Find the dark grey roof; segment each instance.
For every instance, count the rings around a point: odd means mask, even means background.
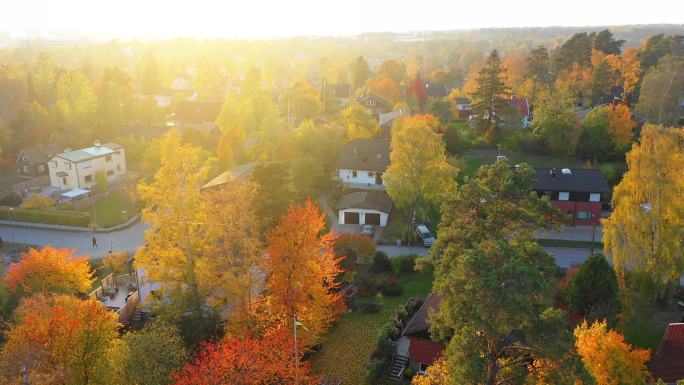
[[[47,162],[51,158],[55,155],[61,152],[57,146],[53,144],[47,144],[49,145],[35,147],[21,150],[20,155],[25,155],[30,163],[35,165]]]
[[[562,169],[556,169],[556,176],[553,180],[551,173],[552,168],[537,168],[535,172],[536,181],[533,187],[534,190],[543,191],[560,191],[573,192],[602,193],[609,192],[609,187],[600,170],[596,169],[571,169],[571,175],[563,174]]]
[[[333,84],[328,86],[331,87],[331,92],[334,97],[339,98],[349,98],[351,93],[351,89],[349,84]]]
[[[393,203],[390,197],[383,191],[364,191],[360,192],[355,192],[343,195],[338,203],[337,208],[338,210],[354,208],[357,209],[374,209],[386,213],[390,213]]]
[[[443,98],[449,95],[451,91],[451,87],[450,87],[445,83],[427,83],[426,86],[426,90],[429,97],[439,98]]]
[[[234,180],[240,180],[245,181],[250,179],[257,162],[251,162],[236,166],[226,171],[210,181],[201,187],[201,189],[205,189],[218,186],[222,186],[227,184]]]
[[[401,334],[405,336],[426,331],[430,328],[429,315],[430,310],[437,311],[440,309],[441,298],[438,294],[431,293],[420,308],[407,323]]]
[[[344,145],[341,150],[337,163],[337,168],[341,169],[362,170],[380,172],[384,172],[389,164],[390,140],[386,138],[372,139],[356,138]]]

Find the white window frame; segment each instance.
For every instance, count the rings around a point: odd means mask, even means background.
[[[23,168],[23,172],[25,173],[29,173],[29,167],[28,165],[24,165]]]
[[[38,164],[38,171],[39,173],[43,173],[45,170],[45,166],[44,164],[40,164],[39,166]]]
[[[600,202],[601,198],[601,194],[599,193],[590,193],[589,197],[589,201],[592,202]]]
[[[65,169],[70,170],[72,169],[72,167],[71,163],[67,162],[65,162]]]
[[[561,201],[569,201],[569,192],[559,192],[558,195],[558,200]]]

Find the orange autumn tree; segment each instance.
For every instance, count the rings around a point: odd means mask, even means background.
[[[320,379],[310,374],[309,363],[305,362],[295,363],[293,344],[292,338],[286,330],[281,329],[262,337],[246,337],[228,336],[218,343],[207,343],[200,350],[193,362],[189,363],[175,375],[176,380],[174,385],[222,385],[226,384],[245,385],[295,384],[302,385],[312,385],[319,384]]]
[[[402,92],[398,84],[392,79],[388,77],[382,76],[370,79],[367,83],[370,90],[375,94],[388,101],[392,106],[398,102],[402,99]]]
[[[94,280],[87,256],[79,257],[74,257],[74,250],[68,249],[59,249],[47,246],[41,249],[31,249],[27,252],[23,253],[21,261],[10,266],[4,279],[7,286],[11,292],[39,292],[43,291],[62,294],[84,293],[89,290]]]
[[[0,362],[2,375],[11,383],[50,384],[59,384],[82,385],[106,383],[106,379],[111,376],[112,366],[111,356],[113,344],[118,335],[117,315],[95,300],[82,301],[72,296],[39,293],[22,301],[14,314],[15,321],[9,328],[5,334],[7,342],[2,348]]]
[[[632,118],[632,114],[628,106],[623,104],[618,104],[605,107],[608,114],[609,125],[608,130],[611,136],[619,149],[624,148],[632,142],[633,130],[637,124]]]
[[[597,385],[642,385],[648,383],[650,375],[646,365],[650,358],[650,350],[635,348],[624,342],[624,336],[615,331],[608,330],[606,322],[595,322],[590,327],[586,321],[575,329],[574,334],[576,338],[575,346],[587,370],[595,380]]]
[[[303,205],[292,205],[276,227],[268,234],[266,256],[261,265],[267,276],[264,303],[267,314],[262,315],[266,324],[291,330],[294,316],[309,330],[302,330],[300,337],[308,345],[316,342],[343,310],[344,306],[338,293],[332,292],[339,284],[334,280],[342,271],[339,265],[341,260],[334,256],[333,246],[335,238],[330,232],[324,233],[325,226],[324,214],[309,200]]]

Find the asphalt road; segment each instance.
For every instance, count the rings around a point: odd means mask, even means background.
[[[109,233],[74,232],[18,227],[0,226],[0,236],[4,241],[43,246],[50,245],[55,247],[76,249],[76,255],[82,256],[86,255],[92,258],[102,258],[109,252],[110,248],[114,251],[134,252],[143,244],[144,232],[149,227],[141,221],[126,229]],[[92,241],[93,236],[97,241],[98,247],[92,247]]]
[[[124,230],[108,233],[67,232],[63,231],[16,227],[0,226],[0,236],[4,241],[30,244],[40,246],[51,245],[55,247],[76,249],[76,255],[86,255],[92,258],[101,258],[109,252],[110,248],[114,251],[121,251],[134,252],[143,244],[144,232],[149,227],[140,221],[134,225]],[[545,250],[554,255],[559,266],[568,267],[573,263],[580,263],[589,256],[590,250],[582,248],[569,248],[549,247]],[[377,249],[385,251],[390,257],[405,254],[427,255],[428,249],[423,247],[416,246],[412,247],[380,245]],[[99,247],[92,247],[92,237],[96,238]]]
[[[580,248],[545,247],[544,249],[549,253],[555,256],[557,264],[561,267],[570,267],[573,263],[578,264],[585,260],[590,254],[590,249]],[[428,254],[428,249],[423,247],[410,247],[392,246],[380,245],[377,249],[384,251],[391,257],[406,254],[415,254],[424,256]]]

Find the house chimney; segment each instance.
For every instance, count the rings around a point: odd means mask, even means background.
[[[551,168],[549,172],[552,180],[556,180],[557,174],[557,169],[555,168]]]
[[[99,140],[95,140],[94,142],[94,146],[96,147],[100,147],[101,146],[101,142]]]

